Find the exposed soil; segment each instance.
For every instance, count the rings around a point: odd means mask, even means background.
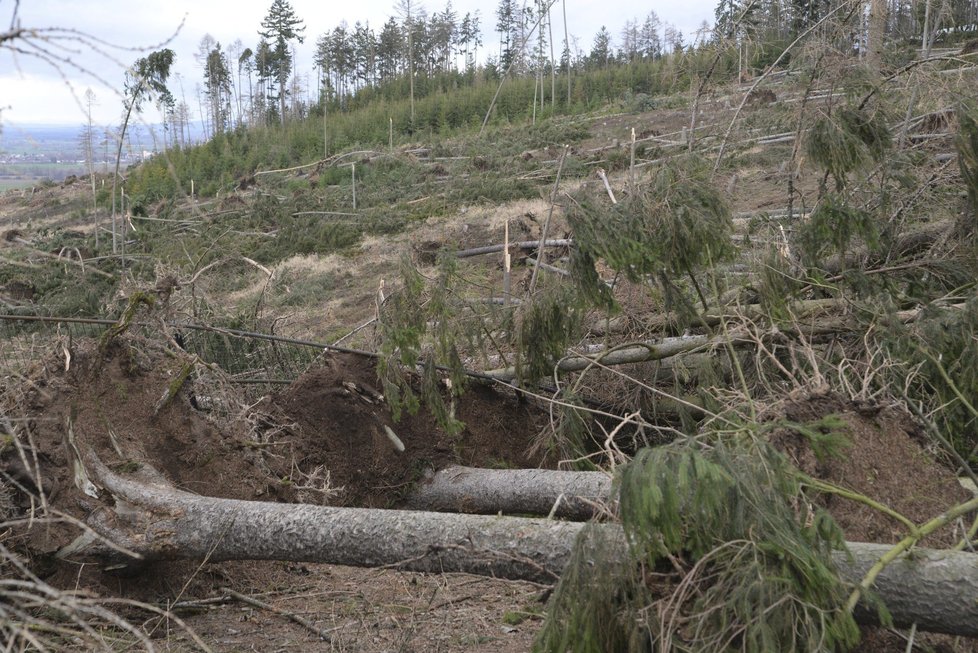
[[[309,470],[322,466],[328,473],[333,492],[326,499],[328,504],[367,507],[391,507],[425,472],[456,464],[484,467],[538,467],[544,462],[540,456],[531,456],[526,452],[541,426],[539,413],[512,397],[506,397],[484,386],[474,385],[467,389],[457,407],[456,415],[466,426],[460,434],[447,434],[429,413],[407,414],[395,423],[381,397],[373,359],[347,354],[325,354],[322,366],[309,370],[285,391],[267,398],[258,406],[258,410],[267,412],[272,421],[287,425],[284,434],[276,436],[275,442],[288,446],[289,455],[300,469]],[[405,447],[403,453],[397,450],[383,427],[392,430]]]
[[[70,430],[80,450],[92,449],[109,466],[151,465],[179,488],[207,496],[389,508],[424,471],[458,463],[480,466],[537,466],[526,450],[539,429],[539,416],[530,405],[479,386],[468,389],[456,413],[467,425],[460,435],[447,435],[424,410],[395,424],[377,394],[373,359],[347,354],[328,355],[287,389],[246,408],[230,388],[203,367],[166,406],[156,409],[189,358],[182,350],[129,333],[102,351],[96,341],[65,343],[70,360],[62,349],[31,370],[25,382],[5,389],[5,415],[30,415],[31,437],[43,470],[41,483],[52,507],[83,518],[97,504],[74,487],[67,434]],[[38,572],[54,586],[68,589],[80,586],[99,594],[152,602],[214,600],[180,615],[217,650],[286,650],[299,646],[320,650],[447,650],[526,651],[534,635],[541,589],[532,584],[458,575],[439,576],[308,564],[237,562],[201,566],[186,562],[156,564],[130,577],[52,561],[47,555],[71,541],[77,530],[36,527],[9,537],[6,543],[30,551]],[[322,641],[306,629],[274,613],[232,600],[220,601],[226,587],[305,618],[330,631],[332,642]],[[24,472],[16,452],[9,446],[0,456],[3,469],[33,490],[37,479]],[[156,632],[179,651],[190,642],[178,630],[162,627]],[[393,428],[406,449],[397,453],[381,426]],[[18,512],[30,509],[29,499],[17,494]],[[132,619],[143,620],[146,613],[132,612]]]
[[[788,403],[783,409],[784,419],[801,424],[813,422],[830,415],[838,416],[846,425],[837,431],[850,443],[835,455],[817,457],[805,436],[787,429],[778,432],[773,439],[774,444],[784,451],[803,472],[881,502],[919,525],[940,514],[948,508],[972,498],[972,494],[961,486],[950,469],[938,463],[924,449],[926,439],[911,416],[896,408],[861,407],[828,393]],[[822,494],[820,504],[832,515],[851,541],[895,543],[906,537],[906,528],[896,520],[866,505],[833,494]],[[952,546],[961,539],[962,531],[952,526],[936,533],[921,542],[923,546],[942,548]]]
[[[290,387],[248,408],[238,403],[233,390],[205,370],[186,384],[169,404],[156,409],[188,358],[185,353],[141,336],[125,335],[103,351],[95,341],[71,343],[69,370],[63,350],[32,370],[25,383],[6,389],[5,413],[31,416],[31,435],[43,468],[42,482],[52,506],[83,518],[93,502],[74,488],[66,437],[70,428],[79,447],[92,448],[107,464],[149,464],[185,490],[211,496],[385,507],[392,506],[423,470],[450,464],[536,466],[543,461],[526,453],[540,425],[532,407],[483,387],[472,387],[459,403],[457,415],[468,425],[460,435],[449,436],[424,411],[395,424],[379,398],[372,359],[350,355],[327,355]],[[37,572],[62,589],[80,585],[96,593],[164,603],[189,602],[180,614],[215,650],[286,650],[300,646],[313,650],[360,650],[527,651],[539,624],[541,590],[534,585],[459,575],[439,576],[294,563],[238,562],[199,566],[195,563],[156,565],[129,577],[45,561],[44,554],[68,543],[68,531],[36,528],[11,538],[10,543],[31,549]],[[880,500],[918,523],[969,497],[950,472],[926,455],[912,420],[893,409],[878,410],[859,407],[828,394],[785,403],[782,417],[801,424],[832,414],[841,416],[850,445],[843,457],[818,460],[802,435],[788,429],[779,430],[774,439],[806,472]],[[858,504],[827,495],[822,500],[852,540],[893,542],[903,534],[900,525]],[[255,598],[284,613],[302,616],[333,637],[329,643],[278,613],[234,600],[227,589]],[[884,651],[900,644],[889,632],[868,630],[864,651]],[[190,648],[189,638],[171,625],[154,632],[176,650]],[[1,459],[5,468],[30,486],[37,482],[18,471],[18,458],[9,447]],[[399,454],[383,431],[384,424],[394,430],[406,448]],[[950,544],[956,537],[949,530],[929,542],[933,546]],[[947,640],[927,638],[941,647]]]

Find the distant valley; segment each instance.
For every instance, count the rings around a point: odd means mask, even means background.
[[[96,173],[108,173],[114,165],[117,144],[115,127],[93,126],[90,133],[86,125],[11,124],[0,123],[0,191],[19,188],[29,188],[47,181],[59,183],[71,175],[81,176],[89,174],[89,157],[86,153],[86,136],[90,137],[92,166]],[[131,125],[122,151],[121,166],[125,168],[161,150],[160,125]]]

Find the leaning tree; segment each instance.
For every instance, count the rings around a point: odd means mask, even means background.
[[[126,72],[123,99],[124,115],[118,138],[112,190],[112,223],[113,235],[112,242],[113,254],[118,250],[117,233],[117,190],[122,151],[129,123],[133,112],[141,113],[146,99],[154,98],[164,105],[174,104],[173,98],[166,84],[170,74],[170,70],[175,58],[174,52],[168,48],[163,48],[137,60],[131,68]]]

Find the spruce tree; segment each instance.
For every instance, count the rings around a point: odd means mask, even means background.
[[[293,8],[287,0],[273,0],[268,13],[261,23],[262,28],[258,33],[269,46],[269,51],[265,63],[268,72],[277,83],[277,98],[279,102],[281,121],[285,121],[286,108],[287,82],[292,70],[293,61],[289,42],[294,41],[303,42],[305,27],[302,20],[297,17]],[[269,89],[269,100],[275,97]]]

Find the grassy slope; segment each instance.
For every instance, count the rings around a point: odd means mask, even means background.
[[[394,278],[399,257],[427,240],[455,248],[502,241],[503,222],[510,220],[514,238],[538,237],[563,145],[571,146],[561,176],[564,190],[594,179],[595,168],[607,169],[620,194],[625,186],[631,128],[637,132],[636,162],[651,161],[681,151],[682,128],[690,123],[689,74],[710,64],[702,53],[684,59],[622,67],[575,78],[573,104],[531,119],[532,82],[521,79],[505,83],[494,120],[483,136],[478,134],[482,114],[496,89],[495,82],[433,89],[417,103],[415,124],[409,124],[408,102],[364,95],[347,113],[330,108],[324,125],[321,115],[281,127],[265,127],[225,134],[200,147],[170,152],[129,172],[126,184],[135,233],[129,235],[127,266],[139,285],[152,285],[166,273],[186,282],[203,269],[189,298],[180,295],[175,310],[202,319],[260,330],[285,317],[277,330],[320,339],[341,335],[372,315],[379,280]],[[771,105],[750,105],[739,115],[723,165],[716,176],[735,212],[784,208],[788,195],[786,161],[791,158],[792,143],[759,146],[746,138],[794,130],[800,103],[779,102]],[[24,230],[39,250],[58,253],[63,246],[80,247],[86,259],[110,253],[107,223],[108,190],[99,185],[102,233],[98,249],[84,186],[78,184],[31,195],[7,194],[2,209],[6,227]],[[47,265],[41,273],[17,266],[2,266],[0,285],[25,280],[36,287],[35,301],[48,312],[92,315],[115,311],[112,283],[69,266]],[[696,141],[710,158],[742,97],[742,89],[720,83],[729,73],[721,64],[716,83],[698,104]],[[803,164],[793,182],[796,207],[814,202],[818,174]],[[798,80],[773,86],[782,100],[802,95]],[[475,276],[499,284],[493,261]],[[112,275],[118,271],[120,260],[105,259],[97,264]],[[389,119],[394,119],[396,139],[392,150],[388,144]],[[353,206],[352,164],[356,167],[356,210]],[[637,173],[641,182],[649,167]]]

